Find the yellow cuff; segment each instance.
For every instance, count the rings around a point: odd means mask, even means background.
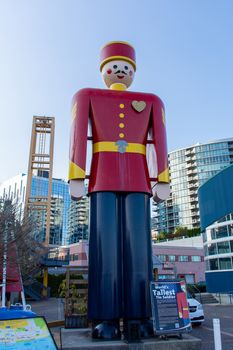
[[[85,179],[85,170],[84,170],[78,166],[73,162],[71,160],[69,167],[69,180],[76,179]]]
[[[162,182],[169,183],[169,172],[167,167],[163,172],[158,175],[158,182]]]

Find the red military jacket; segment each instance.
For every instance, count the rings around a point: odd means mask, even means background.
[[[151,186],[150,181],[169,183],[166,138],[164,107],[162,101],[156,96],[152,94],[126,91],[108,90],[86,88],[79,91],[73,96],[72,111],[72,124],[70,144],[70,163],[69,180],[74,179],[85,179],[88,126],[89,122],[91,126],[93,150],[92,155],[91,169],[89,179],[89,193],[99,191],[142,192],[151,194]],[[146,156],[147,151],[148,137],[150,138],[149,147],[153,147],[156,158],[153,162],[158,164],[152,164],[158,169],[151,179],[150,176]],[[152,159],[149,153],[147,156]]]

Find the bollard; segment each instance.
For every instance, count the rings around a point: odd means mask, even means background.
[[[214,338],[215,350],[222,350],[221,336],[220,327],[220,320],[216,318],[215,319],[214,317],[213,322]]]

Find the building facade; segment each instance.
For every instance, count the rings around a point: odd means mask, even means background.
[[[206,269],[206,283],[208,291],[214,293],[232,293],[233,289],[233,164],[219,173],[201,186],[198,192],[200,207],[200,211],[201,227],[203,235]]]
[[[55,245],[59,245],[70,244],[78,242],[81,240],[88,240],[89,198],[85,196],[79,201],[73,201],[70,197],[69,190],[69,186],[67,182],[61,179],[52,178],[52,185],[51,207],[50,226],[50,244]],[[0,184],[0,198],[4,200],[9,199],[17,205],[20,218],[22,219],[24,211],[25,200],[27,180],[27,175],[23,173],[7,180]],[[46,173],[39,176],[33,176],[32,180],[31,195],[34,196],[39,196],[47,195],[48,191],[48,178]],[[36,239],[41,242],[43,242],[45,238],[46,211],[42,210],[38,210],[33,213],[35,221],[38,223],[36,234]]]
[[[68,212],[70,204],[70,197],[67,183],[63,180],[54,178],[52,181],[51,212],[50,219],[50,244],[57,245],[65,244],[68,233]],[[4,200],[9,199],[17,206],[20,218],[22,219],[24,211],[26,187],[27,183],[27,175],[22,173],[1,183],[0,188],[0,197]],[[34,211],[33,214],[34,219],[37,224],[36,237],[37,241],[43,242],[45,238],[46,212],[41,210],[39,211]],[[48,178],[46,177],[33,176],[31,191],[32,195],[46,195],[48,190]]]
[[[78,242],[82,240],[88,240],[89,215],[89,199],[86,195],[83,198],[78,201],[75,201],[71,200],[69,211],[68,216],[69,214],[68,233],[67,242],[68,244],[72,244]]]
[[[152,244],[153,262],[155,255],[157,257],[156,262],[159,262],[158,267],[157,279],[159,280],[180,278],[191,284],[200,282],[205,280],[205,269],[204,254],[202,236],[199,236],[191,238],[187,238],[160,243]],[[88,266],[88,241],[83,240],[77,243],[69,245],[69,253],[70,259],[69,266]]]
[[[233,138],[216,141],[211,142],[204,144],[198,144],[182,149],[175,151],[169,153],[169,163],[170,183],[171,193],[168,199],[159,205],[153,204],[153,214],[152,227],[158,232],[167,232],[171,233],[175,231],[176,227],[185,227],[189,229],[200,228],[200,218],[198,196],[198,189],[203,183],[223,169],[233,163]]]
[[[201,282],[205,280],[205,270],[204,253],[202,236],[195,236],[197,237],[179,239],[177,240],[171,240],[166,242],[156,243],[152,244],[153,255],[157,256],[161,264],[158,266],[157,277],[158,280],[179,278],[180,279],[184,279],[188,284],[192,284]]]

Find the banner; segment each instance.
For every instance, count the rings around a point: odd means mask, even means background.
[[[154,331],[156,334],[181,333],[186,332],[191,330],[191,323],[189,318],[189,314],[188,305],[186,294],[186,287],[184,281],[161,281],[151,282],[151,298],[153,321]]]

